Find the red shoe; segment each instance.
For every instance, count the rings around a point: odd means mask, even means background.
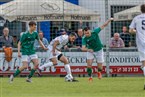
[[[91,76],[88,80],[90,81],[88,82],[92,82],[93,80],[93,78]]]
[[[102,76],[101,72],[96,73],[98,74],[98,79],[101,79],[102,77]]]

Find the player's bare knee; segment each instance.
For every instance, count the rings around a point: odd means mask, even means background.
[[[35,64],[37,65],[34,65],[34,69],[38,69],[39,64]]]
[[[27,65],[23,65],[23,68],[26,69],[27,69],[28,66]]]
[[[69,64],[68,60],[64,60],[63,63],[65,64]]]

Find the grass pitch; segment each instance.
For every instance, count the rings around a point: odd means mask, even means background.
[[[35,77],[31,80],[33,80],[33,83],[27,83],[25,82],[25,78],[15,78],[13,83],[12,84],[8,83],[9,78],[0,78],[0,97],[145,97],[145,90],[143,90],[143,87],[144,81],[143,77],[129,77],[105,78],[99,80],[96,78],[94,78],[93,82],[88,82],[88,78],[87,77],[83,78],[76,78],[80,81],[78,82],[64,82],[64,78],[56,77]]]

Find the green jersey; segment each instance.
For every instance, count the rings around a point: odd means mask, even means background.
[[[28,31],[24,33],[23,34],[20,39],[21,45],[21,49],[22,55],[30,55],[35,54],[36,50],[35,52],[34,45],[35,39],[39,40],[39,37],[37,32],[35,32],[31,33],[33,34],[29,33],[29,31]]]
[[[89,37],[84,36],[82,40],[82,45],[85,45],[88,49],[92,49],[94,51],[98,51],[102,49],[103,47],[103,46],[99,37],[99,35],[98,35],[101,30],[100,26],[99,28],[94,29],[91,33],[91,36]]]

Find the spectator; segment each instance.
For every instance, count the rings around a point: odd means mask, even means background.
[[[40,31],[39,34],[40,39],[43,43],[46,48],[48,46],[48,42],[46,38],[45,39],[42,31]],[[38,41],[36,39],[34,45],[34,46],[36,50],[43,50],[40,45]]]
[[[0,40],[2,43],[2,47],[3,49],[7,47],[12,47],[13,45],[13,37],[9,35],[9,28],[5,27],[3,30],[3,34],[4,35],[0,36]]]
[[[81,48],[82,47],[82,43],[83,31],[82,29],[78,29],[77,34],[78,36],[75,42],[74,43],[77,48]]]
[[[19,47],[17,46],[18,44],[17,36],[13,36],[13,47],[15,48]]]
[[[2,47],[4,51],[5,59],[8,63],[10,68],[11,64],[12,56],[13,50],[12,52],[13,42],[13,37],[9,35],[9,28],[5,27],[3,30],[3,34],[0,38],[0,42],[2,43]],[[14,68],[11,67],[10,69],[12,70]]]
[[[77,33],[77,38],[75,42],[74,43],[70,43],[70,41],[64,48],[64,49],[69,50],[69,48],[77,48],[78,50],[82,47],[82,43],[83,31],[81,28],[79,28],[76,33]]]
[[[124,43],[122,39],[120,37],[119,33],[114,33],[114,37],[112,39],[111,37],[110,46],[112,48],[120,48],[124,47]]]
[[[120,33],[120,37],[121,37],[125,44],[125,47],[130,47],[131,45],[131,37],[129,33],[126,31],[128,31],[126,26],[123,26],[123,27],[122,31],[124,32]]]

